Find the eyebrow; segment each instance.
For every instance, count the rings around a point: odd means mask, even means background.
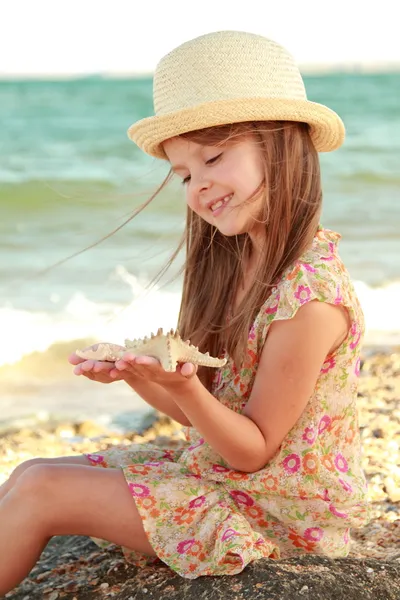
[[[183,169],[187,169],[187,167],[177,164],[179,165],[171,165],[171,167],[172,171],[176,172],[176,170]]]

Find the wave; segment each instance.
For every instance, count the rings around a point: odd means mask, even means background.
[[[66,364],[66,357],[78,347],[84,347],[99,340],[123,343],[124,339],[142,337],[162,326],[166,330],[176,327],[180,301],[180,291],[167,291],[156,287],[146,292],[145,285],[123,267],[119,267],[119,276],[130,288],[133,300],[126,306],[103,302],[93,302],[77,291],[67,304],[57,312],[33,312],[6,307],[0,308],[0,326],[3,333],[3,342],[0,348],[0,366],[10,366],[23,361],[24,368],[33,376],[44,377],[49,368],[48,363],[51,358],[52,373],[57,372],[60,376]],[[400,344],[400,314],[398,310],[400,303],[400,281],[390,282],[383,286],[374,288],[361,281],[355,281],[354,284],[364,311],[366,322],[365,346]]]

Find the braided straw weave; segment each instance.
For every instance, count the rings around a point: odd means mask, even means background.
[[[311,136],[316,149],[321,152],[335,150],[343,143],[345,133],[344,124],[335,112],[323,105],[308,101],[302,77],[292,56],[280,45],[262,36],[249,33],[232,31],[221,31],[204,35],[182,44],[164,57],[158,64],[154,75],[153,90],[155,115],[136,122],[128,129],[128,136],[145,152],[155,157],[166,159],[161,142],[186,132],[224,124],[253,121],[282,120],[306,122],[311,126]]]

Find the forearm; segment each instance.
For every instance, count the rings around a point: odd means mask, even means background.
[[[216,452],[222,456],[229,466],[236,470],[247,472],[253,472],[262,468],[267,463],[266,441],[258,426],[249,418],[230,409],[219,402],[201,383],[196,376],[190,389],[179,391],[174,389],[174,399],[177,404],[195,429],[200,433]]]
[[[144,400],[151,406],[157,410],[167,415],[179,423],[185,426],[191,426],[192,424],[185,414],[174,401],[170,393],[158,384],[147,380],[138,378],[130,379],[127,377],[125,380],[128,385]]]

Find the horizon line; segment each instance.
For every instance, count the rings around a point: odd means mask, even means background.
[[[311,62],[297,64],[302,73],[307,74],[339,73],[387,73],[400,71],[400,60],[396,61],[368,61],[362,62],[356,61],[323,63]],[[135,70],[130,71],[97,71],[75,72],[77,71],[47,73],[35,72],[21,73],[17,72],[13,73],[4,73],[0,72],[0,81],[20,79],[44,80],[53,79],[66,80],[91,77],[107,78],[111,79],[134,78],[151,78],[154,74],[154,70]]]

